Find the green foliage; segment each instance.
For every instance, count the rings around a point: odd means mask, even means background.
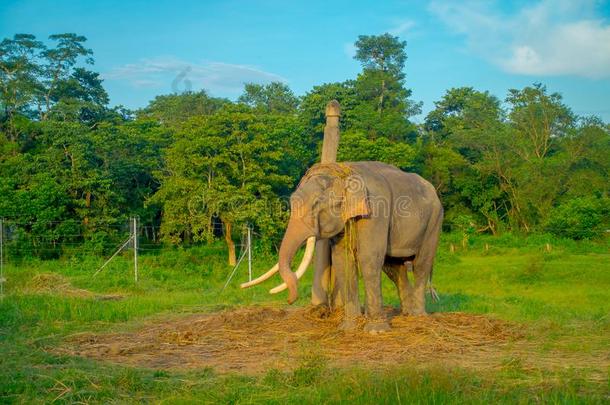
[[[338,161],[359,161],[376,160],[395,165],[403,170],[407,170],[413,166],[413,162],[415,158],[415,149],[410,145],[406,143],[394,142],[386,138],[381,138],[377,140],[368,139],[362,132],[356,131],[347,131],[342,134],[341,142],[339,146],[338,157]]]
[[[327,103],[331,100],[337,100],[341,106],[341,113],[340,128],[344,130],[351,127],[354,117],[353,111],[358,102],[354,85],[354,81],[349,80],[341,83],[329,83],[315,86],[307,93],[303,96],[299,108],[299,116],[307,128],[315,134],[315,141],[322,141],[325,122],[325,111]]]
[[[86,64],[93,64],[92,51],[84,46],[87,38],[71,33],[50,35],[48,39],[54,43],[54,47],[48,47],[32,35],[24,34],[17,34],[12,39],[6,38],[0,43],[0,80],[2,84],[0,94],[0,104],[4,113],[3,121],[10,140],[16,140],[19,132],[15,126],[15,120],[22,116],[43,120],[54,119],[87,122],[90,126],[111,112],[105,107],[109,100],[98,74],[78,65],[82,60]]]
[[[360,36],[355,43],[356,51],[355,59],[362,63],[363,70],[354,83],[357,98],[360,102],[354,107],[353,121],[352,128],[361,130],[368,134],[370,138],[384,137],[397,141],[413,140],[416,133],[415,127],[408,121],[409,117],[420,112],[420,104],[414,103],[409,99],[412,91],[405,87],[403,71],[406,59],[406,41],[401,41],[387,33],[379,36]]]
[[[354,58],[362,63],[364,68],[370,70],[387,72],[399,76],[403,75],[403,70],[406,59],[406,54],[404,50],[406,46],[406,41],[401,41],[397,38],[387,33],[379,36],[374,36],[360,35],[355,43],[356,51]]]
[[[201,90],[197,92],[187,92],[180,94],[161,95],[152,100],[147,107],[137,112],[139,118],[155,121],[160,124],[172,128],[179,128],[192,117],[204,116],[212,114],[230,101],[225,99],[212,97],[207,94],[205,90]]]
[[[425,125],[428,137],[424,142],[419,170],[432,180],[440,192],[445,204],[447,225],[451,226],[453,219],[462,213],[473,216],[479,229],[488,230],[495,234],[507,229],[530,232],[541,230],[554,214],[553,209],[572,196],[607,195],[608,159],[601,158],[600,152],[608,156],[610,134],[605,126],[598,120],[588,118],[578,121],[563,103],[560,94],[548,94],[544,86],[537,84],[520,90],[510,90],[507,99],[509,113],[504,112],[497,98],[470,88],[450,89],[427,117]]]
[[[258,110],[269,113],[288,114],[295,113],[299,103],[298,99],[286,84],[279,82],[273,82],[266,85],[251,83],[244,84],[244,93],[239,97],[238,101],[253,107]]]
[[[463,232],[467,223],[468,237],[485,231],[498,236],[505,232],[549,232],[578,239],[598,236],[605,226],[605,206],[610,184],[610,128],[596,117],[576,117],[558,94],[549,92],[542,84],[509,90],[504,105],[492,94],[469,87],[449,89],[419,127],[409,120],[421,106],[412,100],[404,72],[407,60],[406,43],[389,34],[357,37],[355,58],[363,67],[355,79],[317,85],[299,99],[284,83],[247,84],[237,102],[211,96],[203,90],[158,96],[139,112],[107,107],[108,97],[99,74],[88,69],[94,60],[83,36],[70,33],[50,36],[47,44],[26,33],[0,41],[0,216],[27,224],[14,230],[14,251],[52,258],[71,250],[60,246],[78,246],[104,254],[121,239],[126,218],[136,214],[143,225],[162,229],[163,240],[176,244],[215,241],[228,225],[237,234],[244,224],[253,225],[269,248],[280,239],[287,213],[284,201],[307,168],[318,160],[324,128],[326,103],[335,98],[341,103],[341,139],[338,154],[340,160],[380,160],[421,174],[435,185],[445,206],[445,229]],[[156,235],[148,243],[159,244]]]
[[[162,185],[150,202],[161,204],[164,214],[162,231],[168,241],[178,243],[184,240],[191,241],[211,240],[214,235],[216,217],[226,224],[253,224],[267,238],[277,238],[279,229],[285,218],[285,211],[277,195],[292,184],[291,173],[284,171],[287,162],[295,156],[290,142],[298,136],[296,120],[290,116],[270,115],[258,115],[254,109],[243,106],[228,106],[209,116],[193,118],[186,123],[183,130],[176,134],[176,142],[166,150],[166,170],[158,174]]]
[[[143,207],[143,199],[157,189],[157,184],[151,173],[160,165],[160,150],[167,144],[167,133],[156,124],[135,121],[121,124],[101,123],[93,131],[80,122],[50,121],[32,122],[28,129],[33,139],[20,143],[13,143],[13,152],[0,159],[0,169],[4,174],[0,183],[4,195],[0,202],[0,216],[29,225],[21,230],[34,238],[43,239],[44,249],[66,242],[74,243],[82,240],[73,236],[79,235],[87,239],[104,240],[115,243],[113,227],[123,224],[129,215],[138,214],[142,220],[154,221],[157,213]],[[62,230],[62,226],[69,223],[71,228]]]
[[[546,224],[546,230],[558,236],[571,238],[576,240],[593,238],[601,235],[607,230],[610,225],[608,219],[610,216],[610,200],[592,197],[583,197],[570,200],[554,208]]]

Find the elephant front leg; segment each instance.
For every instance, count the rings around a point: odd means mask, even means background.
[[[360,269],[364,279],[366,298],[366,312],[367,322],[364,330],[371,333],[377,333],[390,330],[390,325],[383,310],[383,306],[381,286],[381,274],[384,257],[380,255],[372,254],[363,253],[360,260]]]
[[[343,330],[354,330],[358,324],[357,320],[361,315],[361,313],[358,290],[358,276],[354,260],[346,252],[344,241],[340,239],[332,248],[332,256],[333,270],[335,273],[335,289],[342,298],[342,302],[344,311],[344,319],[339,328]]]
[[[312,285],[312,297],[311,301],[313,306],[331,306],[332,302],[329,303],[329,290],[331,271],[331,260],[330,241],[326,239],[321,239],[316,242],[314,264],[314,275]]]

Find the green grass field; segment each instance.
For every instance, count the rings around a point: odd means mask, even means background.
[[[445,235],[435,265],[434,284],[441,297],[440,303],[429,303],[429,311],[455,311],[480,314],[521,325],[533,353],[508,355],[500,368],[480,370],[472,367],[448,367],[436,361],[428,364],[394,364],[379,370],[356,365],[345,368],[308,360],[317,353],[313,347],[293,369],[271,370],[257,375],[234,373],[223,374],[211,368],[183,371],[143,369],[54,353],[66,338],[77,333],[119,331],[137,327],[149,319],[212,311],[235,306],[283,304],[285,296],[268,296],[266,286],[242,291],[237,286],[246,276],[245,265],[224,292],[220,292],[230,271],[218,246],[164,251],[140,256],[140,282],[134,285],[130,255],[119,257],[95,278],[91,276],[104,258],[86,257],[47,261],[9,259],[5,266],[6,293],[0,305],[0,402],[5,403],[126,403],[137,402],[174,403],[404,403],[608,403],[610,399],[610,248],[609,242],[575,242],[544,237],[519,238],[511,236],[474,238],[464,249],[459,235]],[[384,278],[384,303],[397,306],[399,301],[392,285]],[[273,258],[255,254],[255,275],[273,265]],[[537,356],[556,360],[558,367],[528,367]],[[300,283],[301,297],[297,305],[307,305],[310,280]],[[121,295],[122,299],[99,299],[109,294]],[[457,247],[450,253],[450,243]]]

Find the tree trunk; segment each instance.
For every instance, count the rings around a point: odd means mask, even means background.
[[[87,209],[87,211],[88,213],[91,206],[91,192],[86,192],[85,197],[85,206]],[[87,225],[88,225],[89,221],[88,214],[84,217],[84,224]]]
[[[379,101],[378,112],[381,117],[382,114],[383,104],[384,100],[385,88],[385,79],[382,79],[380,96],[379,97]]]
[[[225,240],[227,245],[228,251],[228,265],[235,266],[237,261],[236,258],[236,254],[235,245],[232,239],[232,224],[229,222],[225,222]]]

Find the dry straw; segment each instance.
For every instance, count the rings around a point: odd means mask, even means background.
[[[387,315],[391,317],[392,331],[374,336],[361,331],[346,333],[338,330],[341,314],[305,308],[283,309],[272,307],[251,307],[216,313],[190,316],[178,320],[153,323],[133,332],[101,335],[86,334],[74,336],[63,352],[120,363],[156,368],[188,368],[213,367],[219,371],[261,372],[269,368],[291,369],[297,362],[303,346],[315,347],[333,365],[364,365],[384,367],[411,361],[447,361],[457,363],[488,364],[499,362],[505,348],[522,338],[519,329],[505,322],[482,316],[459,313],[447,313],[416,317],[396,316],[390,308]]]

